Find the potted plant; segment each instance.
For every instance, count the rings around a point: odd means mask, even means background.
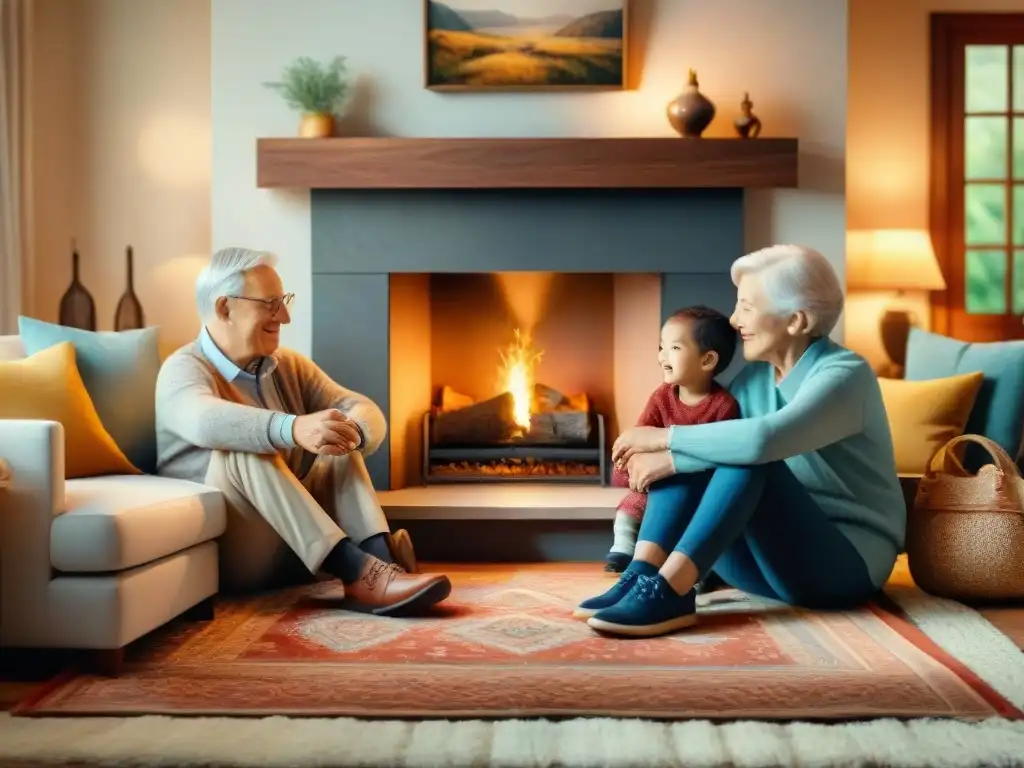
[[[345,65],[345,57],[337,56],[326,65],[308,57],[300,57],[284,69],[281,81],[264,83],[265,86],[281,93],[288,106],[301,113],[299,135],[306,138],[317,138],[331,136],[334,129],[335,116],[339,110],[348,92],[348,81]]]

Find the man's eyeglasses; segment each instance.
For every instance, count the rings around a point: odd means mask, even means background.
[[[228,296],[227,298],[243,300],[261,303],[267,307],[272,317],[276,316],[282,307],[290,308],[295,297],[295,293],[287,293],[282,296],[269,299],[234,295]]]

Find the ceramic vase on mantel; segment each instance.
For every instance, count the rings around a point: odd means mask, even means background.
[[[760,120],[752,111],[753,104],[749,97],[749,93],[745,93],[744,99],[741,103],[741,114],[734,121],[734,126],[739,136],[744,139],[752,139],[757,137],[760,133],[762,128],[762,124]]]
[[[93,298],[80,281],[79,263],[80,259],[76,244],[72,240],[72,282],[60,300],[58,321],[60,325],[92,331],[96,331],[96,312]]]
[[[119,301],[116,308],[114,325],[115,331],[120,331],[143,328],[145,323],[143,309],[134,291],[133,248],[129,245],[126,250],[127,272],[127,280],[126,289]]]
[[[668,104],[667,109],[668,118],[673,128],[684,138],[699,138],[715,117],[716,111],[715,105],[700,92],[696,70],[690,69],[687,87],[681,94]]]

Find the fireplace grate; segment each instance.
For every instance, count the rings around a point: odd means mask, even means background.
[[[602,414],[590,414],[593,421],[590,438],[586,443],[565,444],[537,443],[515,439],[487,445],[455,444],[435,445],[432,436],[433,415],[428,412],[423,416],[423,484],[499,482],[550,482],[607,485],[607,462],[605,424]]]

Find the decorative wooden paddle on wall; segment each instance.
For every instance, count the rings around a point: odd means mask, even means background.
[[[120,331],[132,329],[140,329],[144,327],[144,311],[134,291],[133,266],[133,248],[129,245],[126,250],[127,270],[127,286],[117,305],[114,324],[115,330]]]
[[[96,317],[95,304],[93,298],[80,281],[79,264],[79,254],[75,241],[72,241],[72,281],[67,290],[60,300],[59,311],[59,325],[73,327],[92,331],[96,331]]]

